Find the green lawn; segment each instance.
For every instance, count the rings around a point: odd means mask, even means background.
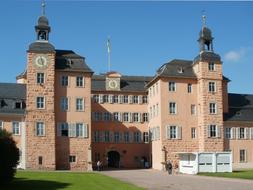
[[[143,189],[127,183],[96,173],[83,173],[61,172],[38,172],[18,171],[13,182],[5,186],[0,186],[0,190],[56,190],[60,189],[69,190],[143,190]]]
[[[221,177],[234,178],[249,179],[253,180],[253,170],[243,170],[241,171],[235,171],[231,173],[199,173],[198,175],[212,176]]]

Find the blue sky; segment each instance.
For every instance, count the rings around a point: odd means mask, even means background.
[[[253,16],[253,2],[195,2],[141,1],[137,2],[131,1],[113,1],[109,2],[103,1],[88,2],[84,1],[53,1],[47,0],[46,15],[49,20],[52,31],[50,35],[50,42],[58,49],[70,49],[85,57],[88,65],[97,73],[107,72],[107,53],[106,40],[109,35],[111,39],[111,56],[112,70],[116,70],[125,75],[143,75],[153,76],[158,68],[163,64],[173,59],[182,59],[193,60],[199,51],[197,40],[202,25],[201,20],[202,10],[205,10],[207,17],[207,26],[213,31],[215,52],[221,55],[223,62],[223,74],[231,79],[229,87],[230,92],[253,94],[253,26],[252,22]],[[15,82],[15,77],[26,68],[26,51],[28,47],[36,38],[34,27],[41,12],[41,1],[15,1],[10,0],[1,2],[0,11],[1,35],[0,34],[1,69],[0,82]]]

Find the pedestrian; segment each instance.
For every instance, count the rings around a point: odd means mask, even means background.
[[[172,173],[172,164],[169,160],[167,163],[167,170],[169,175],[173,174]]]
[[[99,159],[97,162],[97,171],[101,171],[101,163]]]

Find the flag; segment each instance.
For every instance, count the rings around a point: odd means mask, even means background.
[[[111,50],[110,37],[109,39],[108,37],[107,42],[107,50],[109,54],[111,51]]]

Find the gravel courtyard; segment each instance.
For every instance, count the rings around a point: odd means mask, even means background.
[[[109,176],[140,186],[150,190],[239,190],[237,189],[244,190],[253,190],[253,180],[245,180],[237,179],[223,178],[211,177],[192,175],[184,175],[180,174],[174,175],[169,175],[165,172],[158,171],[150,169],[148,170],[125,170],[103,171],[102,173]]]

